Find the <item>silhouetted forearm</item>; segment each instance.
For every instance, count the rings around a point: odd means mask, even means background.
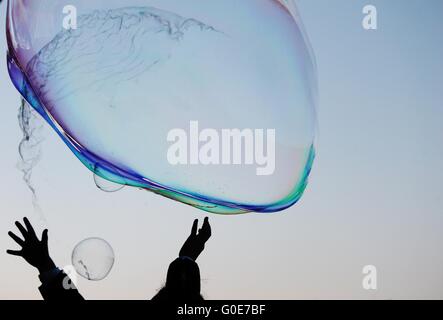
[[[44,300],[51,301],[80,301],[85,300],[75,287],[72,282],[68,275],[59,269],[55,269],[49,272],[53,274],[41,274],[39,277],[42,283],[42,285],[38,288]]]

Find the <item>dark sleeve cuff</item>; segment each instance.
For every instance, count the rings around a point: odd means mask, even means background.
[[[40,282],[41,280],[42,285],[47,284],[55,280],[60,273],[61,272],[62,272],[59,268],[55,268],[46,272],[41,273],[39,276]]]
[[[39,288],[39,290],[44,300],[67,301],[80,301],[84,299],[78,291],[72,281],[68,276],[68,275],[61,270],[56,268],[41,274],[40,273],[39,278],[42,284]]]

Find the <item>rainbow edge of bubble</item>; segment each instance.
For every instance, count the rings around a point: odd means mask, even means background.
[[[64,130],[51,115],[50,113],[40,101],[28,80],[24,71],[17,62],[12,50],[8,50],[7,57],[7,64],[10,77],[15,87],[26,101],[37,111],[56,132],[78,159],[91,171],[102,178],[118,184],[130,186],[147,190],[163,196],[192,206],[201,210],[217,214],[233,215],[238,214],[243,214],[251,212],[262,213],[272,213],[284,210],[292,206],[300,200],[306,188],[315,156],[315,149],[313,144],[306,154],[306,165],[298,182],[287,196],[276,202],[264,205],[253,205],[229,202],[189,192],[174,189],[150,180],[134,172],[127,169],[124,170],[90,152]],[[11,49],[11,39],[7,34],[8,46]]]

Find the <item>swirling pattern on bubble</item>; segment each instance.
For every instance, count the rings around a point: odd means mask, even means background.
[[[163,12],[154,8],[124,8],[116,10],[102,11],[97,10],[90,14],[79,16],[78,23],[80,28],[74,32],[61,32],[29,62],[26,72],[37,96],[44,101],[49,111],[57,108],[57,102],[90,86],[99,86],[111,81],[114,85],[134,79],[156,65],[170,58],[172,45],[183,38],[185,33],[192,28],[196,28],[201,31],[216,31],[213,28],[193,19],[186,19],[168,12]],[[77,83],[63,81],[66,75],[80,72],[84,81]],[[145,35],[158,37],[158,39],[150,37],[150,42],[142,42]],[[55,89],[53,79],[62,80],[56,84]],[[104,58],[99,61],[97,57]]]
[[[98,177],[118,184],[139,187],[210,212],[229,214],[251,212],[273,212],[282,210],[296,203],[303,194],[314,158],[315,112],[316,95],[315,62],[292,1],[245,0],[240,3],[232,0],[205,2],[198,0],[155,2],[159,6],[115,7],[116,1],[97,1],[92,4],[83,0],[69,2],[88,9],[78,17],[78,30],[53,29],[53,36],[38,37],[38,22],[27,29],[19,15],[20,11],[8,10],[9,71],[14,84],[30,104],[48,121],[78,158]],[[274,128],[276,133],[276,153],[275,174],[260,178],[250,166],[171,166],[166,160],[168,131],[174,128],[187,129],[192,120],[198,120],[202,127],[220,130],[224,128]],[[150,4],[156,1],[132,0],[127,3]],[[120,189],[112,184],[111,192]],[[38,14],[39,5],[33,3]]]

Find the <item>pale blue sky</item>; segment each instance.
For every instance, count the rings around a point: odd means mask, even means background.
[[[317,58],[320,96],[318,152],[308,188],[301,202],[283,213],[269,216],[249,215],[233,217],[211,216],[214,235],[200,261],[205,295],[209,298],[344,298],[379,299],[404,298],[443,298],[443,213],[442,180],[443,94],[441,87],[443,80],[443,46],[441,42],[443,1],[439,0],[352,0],[298,0],[299,9]],[[49,227],[50,250],[59,266],[69,265],[71,250],[77,242],[89,236],[101,236],[110,242],[116,253],[116,263],[108,278],[100,282],[80,281],[79,286],[86,298],[142,299],[151,297],[162,284],[168,264],[175,256],[195,217],[203,218],[204,212],[148,193],[129,188],[113,194],[103,193],[95,187],[91,175],[52,132],[47,130],[41,162],[35,170],[35,181],[41,205]],[[33,212],[30,195],[16,168],[18,159],[17,146],[21,136],[16,119],[19,98],[6,73],[4,26],[0,23],[0,76],[2,115],[0,130],[2,181],[0,188],[0,298],[39,298],[37,273],[23,261],[6,255],[5,251],[14,245],[7,235],[15,220],[27,214],[37,225],[38,215]],[[379,31],[366,31],[361,28],[362,8],[367,4],[377,5],[379,15]],[[362,289],[362,267],[373,263],[378,269],[378,291],[369,292]],[[5,6],[1,5],[0,21],[5,21]]]

